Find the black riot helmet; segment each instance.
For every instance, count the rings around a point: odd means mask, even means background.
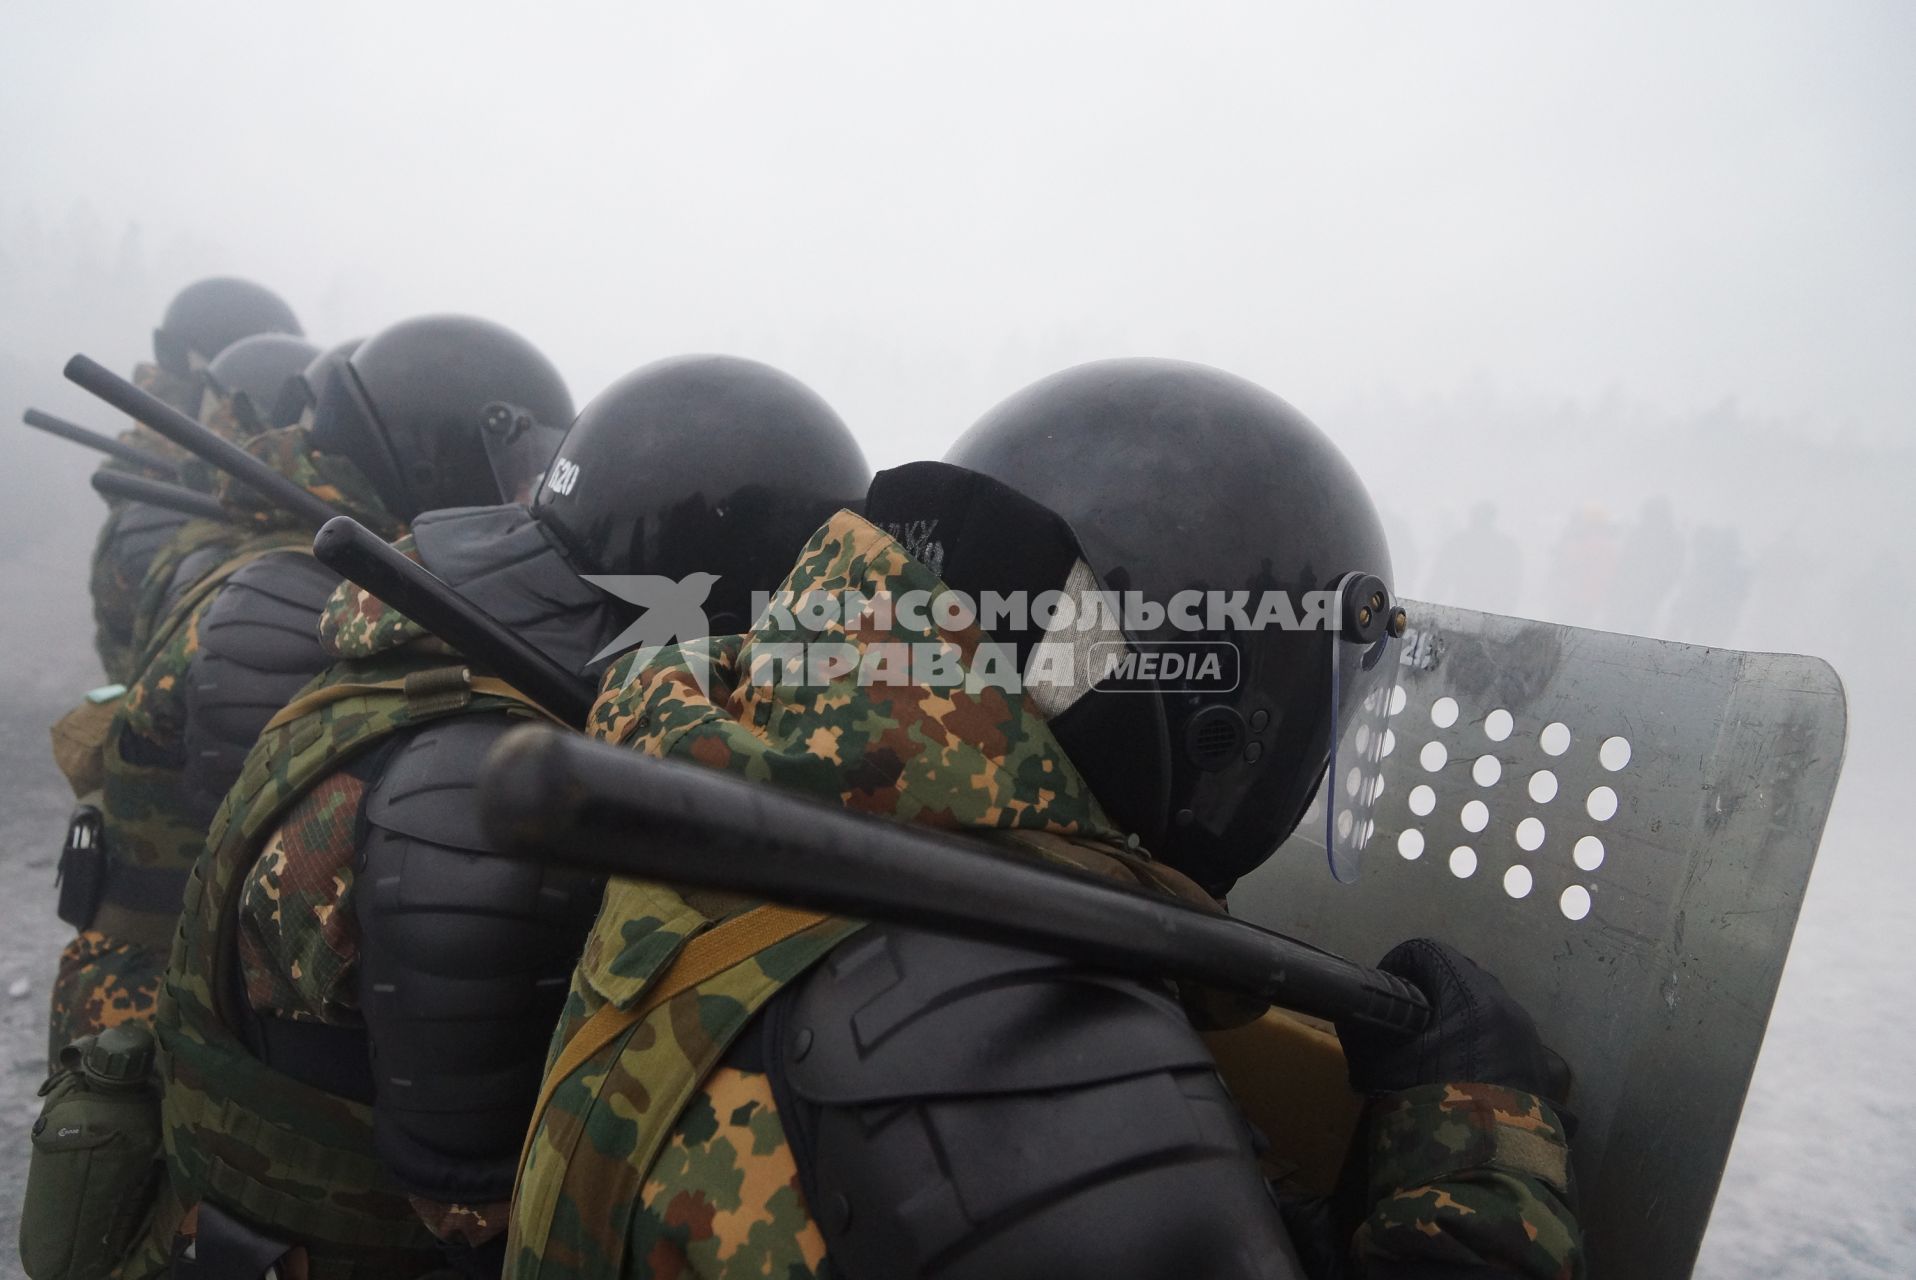
[[[1108,811],[1166,861],[1220,895],[1295,830],[1321,781],[1337,730],[1388,702],[1403,616],[1390,596],[1391,567],[1379,516],[1358,475],[1328,437],[1286,402],[1244,379],[1208,367],[1158,359],[1122,359],[1073,367],[1028,387],[989,412],[952,447],[945,462],[994,479],[1063,519],[1096,590],[1123,607],[1123,634],[1067,706],[1049,708],[1053,729]],[[1373,780],[1365,775],[1352,802],[1333,806],[1332,854],[1363,843]],[[1197,678],[1197,664],[1213,653],[1224,660],[1213,678]],[[1110,652],[1129,648],[1139,661],[1114,667]]]
[[[304,339],[285,334],[256,334],[234,342],[218,353],[207,367],[206,376],[213,390],[236,400],[243,396],[254,421],[264,424],[286,388],[320,353],[318,348]]]
[[[810,535],[839,508],[858,505],[870,477],[863,455],[843,421],[816,393],[780,370],[751,360],[723,355],[687,355],[654,362],[618,380],[585,408],[563,442],[532,505],[533,515],[557,537],[581,572],[593,575],[658,575],[680,581],[698,572],[717,575],[704,608],[713,635],[741,630],[750,622],[751,595],[777,587]]]
[[[284,427],[296,424],[317,406],[319,395],[333,369],[343,364],[363,342],[363,338],[352,338],[315,355],[298,374],[286,382],[273,408],[271,426]]]
[[[521,501],[532,492],[573,414],[571,397],[553,364],[527,341],[498,324],[478,318],[441,315],[406,320],[374,334],[328,373],[313,416],[313,446],[349,457],[366,473],[393,514],[406,521],[427,510]]]
[[[191,376],[225,349],[245,336],[272,333],[300,336],[303,331],[291,308],[273,292],[248,280],[216,276],[187,286],[171,301],[154,336],[154,354],[162,369],[181,377]]]

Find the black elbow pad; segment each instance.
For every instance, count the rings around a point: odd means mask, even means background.
[[[767,1012],[768,1058],[782,1118],[836,1272],[857,1280],[936,1276],[941,1280],[1066,1280],[1095,1277],[1289,1280],[1302,1274],[1256,1160],[1250,1130],[1177,1002],[1147,984],[1088,971],[1027,951],[897,929],[871,927],[848,941]]]
[[[209,824],[268,721],[314,676],[331,663],[317,636],[321,610],[339,582],[338,576],[308,555],[286,550],[262,556],[235,572],[221,586],[199,622],[199,649],[186,672],[184,697],[186,710],[184,792],[190,815]]]
[[[516,1158],[528,1124],[550,1039],[578,953],[598,905],[600,882],[594,878],[488,855],[492,846],[479,827],[474,792],[488,748],[515,722],[501,714],[452,718],[420,730],[389,758],[372,785],[364,807],[354,901],[361,932],[360,998],[373,1058],[375,1137],[380,1154],[411,1192],[441,1201],[503,1200],[510,1194]]]

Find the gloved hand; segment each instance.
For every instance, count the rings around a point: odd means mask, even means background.
[[[1430,1003],[1432,1016],[1423,1030],[1408,1036],[1357,1024],[1337,1024],[1353,1089],[1366,1094],[1394,1092],[1432,1083],[1477,1083],[1499,1085],[1549,1097],[1549,1060],[1531,1016],[1510,996],[1499,981],[1454,948],[1429,938],[1402,943],[1384,957],[1379,966],[1418,987]]]

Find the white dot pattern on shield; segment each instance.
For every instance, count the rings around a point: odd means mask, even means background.
[[[1408,732],[1407,747],[1431,782],[1412,785],[1405,794],[1394,845],[1403,862],[1421,865],[1432,841],[1450,854],[1435,861],[1460,892],[1474,892],[1480,867],[1513,906],[1535,902],[1575,923],[1591,917],[1600,903],[1600,886],[1595,878],[1611,851],[1596,831],[1616,817],[1625,802],[1618,788],[1626,779],[1576,789],[1557,806],[1564,785],[1558,770],[1597,767],[1611,775],[1623,774],[1634,756],[1631,742],[1622,734],[1581,731],[1560,720],[1526,724],[1508,706],[1471,707],[1450,693],[1415,706],[1401,684],[1394,689],[1387,707],[1394,726],[1385,731],[1380,759],[1395,749],[1398,731]],[[1453,759],[1481,795],[1459,804],[1437,787],[1447,776],[1452,797],[1457,789]],[[1370,797],[1374,802],[1382,796],[1381,774]],[[1393,809],[1378,808],[1379,817],[1389,818]]]

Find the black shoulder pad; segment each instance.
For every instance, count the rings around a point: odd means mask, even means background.
[[[792,1089],[810,1101],[838,1105],[875,1103],[956,1093],[971,1094],[1066,1088],[1145,1072],[1178,1069],[1214,1069],[1214,1062],[1173,998],[1143,983],[1091,972],[1038,953],[902,929],[868,929],[835,950],[797,996],[792,1021],[811,1037],[807,1053],[790,1059]]]
[[[867,928],[769,1007],[765,1032],[775,1097],[836,1274],[851,1278],[936,1277],[942,1280],[1070,1280],[1123,1276],[1133,1280],[1297,1280],[1303,1271],[1255,1159],[1250,1130],[1180,1008],[1153,988],[1013,949],[889,928]]]
[[[262,555],[233,573],[223,584],[200,622],[201,652],[241,662],[250,669],[268,672],[303,673],[307,678],[328,663],[317,637],[320,612],[341,580],[338,575],[307,554],[289,550]]]
[[[110,512],[97,557],[123,567],[120,578],[136,584],[141,581],[158,552],[188,519],[185,514],[142,503],[127,503]]]
[[[502,1199],[510,1194],[516,1158],[539,1086],[549,1038],[600,893],[597,879],[494,856],[476,820],[475,790],[480,766],[492,744],[515,723],[502,714],[445,719],[416,732],[384,764],[366,800],[353,905],[361,928],[360,997],[376,1066],[375,1137],[382,1155],[410,1190],[433,1199],[459,1201]]]
[[[184,513],[144,503],[132,502],[117,511],[110,536],[115,553],[149,561],[188,518]]]
[[[208,822],[239,774],[246,756],[271,717],[330,660],[317,639],[319,613],[340,579],[308,555],[286,550],[251,561],[222,583],[199,623],[199,647],[185,678],[187,760],[184,783],[189,810]]]
[[[157,617],[163,619],[173,611],[191,588],[207,575],[219,567],[233,552],[232,547],[222,542],[199,547],[185,556],[176,564],[166,589]]]

